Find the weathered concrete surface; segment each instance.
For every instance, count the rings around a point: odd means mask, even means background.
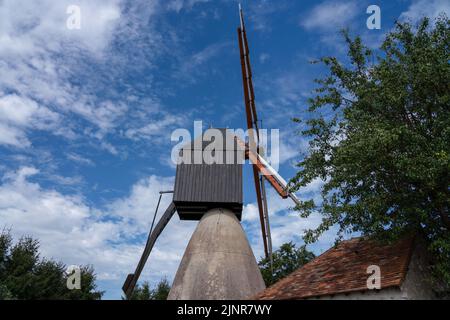
[[[255,258],[241,225],[235,215],[230,210],[222,209],[214,209],[207,212],[200,221],[189,243],[176,274],[168,299],[173,300],[220,300],[243,299],[254,295],[263,290],[265,286]]]
[[[412,300],[429,300],[438,299],[433,290],[432,277],[430,270],[430,255],[422,239],[418,238],[415,242],[415,247],[408,267],[408,271],[401,288],[403,299]]]

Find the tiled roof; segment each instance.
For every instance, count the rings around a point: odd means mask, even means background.
[[[401,285],[405,277],[409,263],[414,243],[413,237],[409,237],[392,244],[381,244],[372,240],[357,238],[341,242],[338,246],[330,249],[310,262],[257,295],[254,299],[271,300],[303,299],[305,298],[367,290],[367,280],[370,275],[366,272],[369,265],[379,265],[381,272],[381,289],[389,287],[397,287]]]

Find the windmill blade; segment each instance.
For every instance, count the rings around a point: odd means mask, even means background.
[[[176,210],[174,203],[172,202],[166,210],[165,212],[154,229],[149,235],[145,248],[134,273],[128,275],[122,289],[128,299],[130,298],[133,292],[137,282],[154,245],[156,241],[173,216]]]
[[[283,198],[289,197],[293,200],[296,205],[300,205],[301,203],[297,196],[293,193],[288,191],[288,183],[281,176],[263,157],[258,154],[252,153],[250,149],[249,153],[253,155],[249,157],[250,161],[254,161],[258,164],[258,168],[264,176],[269,182],[279,193]],[[279,192],[279,190],[283,190],[283,192]]]
[[[263,203],[261,186],[259,172],[256,166],[254,164],[253,167],[253,171],[257,201],[260,220],[262,234],[263,240],[264,250],[266,258],[269,258],[269,250],[267,241],[266,222]]]
[[[265,180],[264,176],[260,176],[260,180],[261,188],[263,199],[263,209],[265,224],[267,242],[268,250],[268,255],[270,260],[270,264],[272,268],[273,263],[272,254],[272,240],[271,236],[270,225],[268,209],[267,194],[266,196]]]
[[[281,197],[285,199],[290,196],[286,189],[287,184],[283,178],[268,164],[266,160],[257,153],[246,146],[244,142],[236,136],[236,140],[240,148],[245,151],[246,159],[249,159],[253,166],[258,171],[258,175],[260,174],[264,176],[267,181],[271,184]]]
[[[260,154],[258,123],[251,67],[248,41],[245,27],[243,11],[239,3],[240,26],[238,29],[238,33],[244,95],[247,124],[249,131],[249,142],[247,146],[240,138],[236,140],[246,151],[246,156],[252,162],[254,181],[260,218],[261,228],[266,258],[272,258],[272,245],[266,193],[264,180],[267,180],[283,199],[289,197],[294,201],[297,206],[301,203],[296,196],[288,190],[288,184],[264,159]]]
[[[249,132],[249,145],[251,150],[258,150],[258,137],[257,122],[254,120],[256,116],[256,110],[254,100],[254,96],[250,65],[248,45],[245,33],[245,27],[243,17],[243,13],[241,8],[239,5],[240,17],[240,21],[241,25],[238,29],[238,33],[241,65],[243,86],[247,125]],[[258,168],[253,164],[253,174],[258,206],[265,256],[269,257],[266,229],[264,214],[264,209],[262,199],[262,195],[259,172]]]
[[[261,174],[272,186],[278,193],[282,198],[290,197],[294,202],[297,206],[301,203],[294,193],[288,191],[288,184],[284,178],[265,160],[262,156],[248,148],[242,140],[237,137],[235,139],[240,148],[245,151],[246,159],[249,159],[253,166],[258,171],[258,175]]]
[[[245,62],[247,88],[248,92],[249,100],[249,104],[251,115],[252,125],[256,132],[258,141],[259,141],[258,122],[258,118],[256,110],[255,97],[253,84],[252,77],[252,70],[250,60],[250,52],[244,21],[243,11],[241,7],[240,7],[241,33],[240,35],[243,46],[243,58]]]

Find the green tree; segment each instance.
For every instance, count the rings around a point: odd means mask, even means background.
[[[324,182],[320,204],[311,200],[304,201],[296,208],[305,218],[315,211],[322,213],[323,219],[318,228],[308,231],[305,237],[307,243],[314,242],[325,231],[335,225],[339,226],[338,240],[347,232],[359,232],[365,235],[392,240],[410,232],[419,233],[426,239],[435,259],[433,270],[439,279],[450,286],[450,221],[449,217],[450,147],[450,90],[449,20],[444,14],[432,23],[424,18],[416,27],[406,23],[397,23],[395,29],[387,35],[376,55],[363,44],[359,37],[352,39],[347,32],[343,32],[348,48],[349,63],[343,63],[333,56],[320,59],[330,71],[327,77],[317,80],[316,96],[310,100],[310,118],[305,123],[300,119],[293,119],[303,126],[301,133],[310,140],[310,151],[298,165],[300,171],[291,181],[292,190],[296,191],[318,178]]]
[[[150,283],[145,282],[141,285],[137,285],[133,292],[132,296],[131,296],[130,300],[167,300],[167,298],[171,288],[167,279],[163,278],[156,286],[155,289],[151,289]]]
[[[167,300],[171,287],[167,279],[165,278],[158,283],[155,289],[152,294],[152,300]]]
[[[129,300],[152,300],[152,291],[150,287],[150,284],[146,281],[141,285],[137,284]]]
[[[264,258],[258,263],[266,286],[270,286],[279,280],[283,278],[315,258],[315,255],[303,246],[297,249],[295,244],[291,242],[284,244],[277,250],[272,253],[272,265],[269,258]]]
[[[93,267],[85,266],[81,267],[81,290],[69,290],[66,285],[68,276],[66,273],[66,267],[63,263],[45,259],[39,257],[39,245],[38,241],[29,237],[24,237],[13,245],[10,232],[4,230],[0,235],[0,299],[19,299],[23,300],[34,299],[70,299],[79,300],[84,299],[88,300],[101,299],[103,292],[97,291],[95,282],[96,278]]]
[[[81,275],[81,290],[67,290],[64,296],[64,299],[75,300],[100,300],[102,297],[104,292],[97,289],[96,280],[96,276],[95,271],[92,265],[89,265],[80,267]],[[64,278],[64,283],[66,286],[67,277],[66,275]]]

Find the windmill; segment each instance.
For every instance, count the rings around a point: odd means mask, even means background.
[[[249,50],[242,9],[239,5],[240,23],[238,31],[246,116],[248,129],[248,143],[226,129],[210,129],[185,146],[180,151],[180,156],[192,161],[177,164],[174,190],[161,192],[157,207],[145,248],[134,273],[128,275],[122,288],[127,298],[130,298],[146,262],[158,238],[173,216],[177,212],[180,220],[189,220],[200,221],[188,245],[179,267],[168,299],[239,299],[251,296],[264,289],[264,283],[249,243],[240,224],[243,207],[242,172],[242,160],[247,159],[252,163],[252,167],[260,219],[265,255],[270,258],[272,250],[265,183],[269,182],[282,198],[290,197],[298,204],[298,199],[288,190],[286,181],[278,174],[260,154],[259,132],[250,62]],[[173,193],[172,201],[153,229],[162,194]],[[214,158],[220,162],[211,162],[204,154],[209,145],[205,141],[211,141],[214,135],[215,147]],[[228,163],[229,158],[233,159],[233,164]],[[199,154],[201,161],[195,162]]]

